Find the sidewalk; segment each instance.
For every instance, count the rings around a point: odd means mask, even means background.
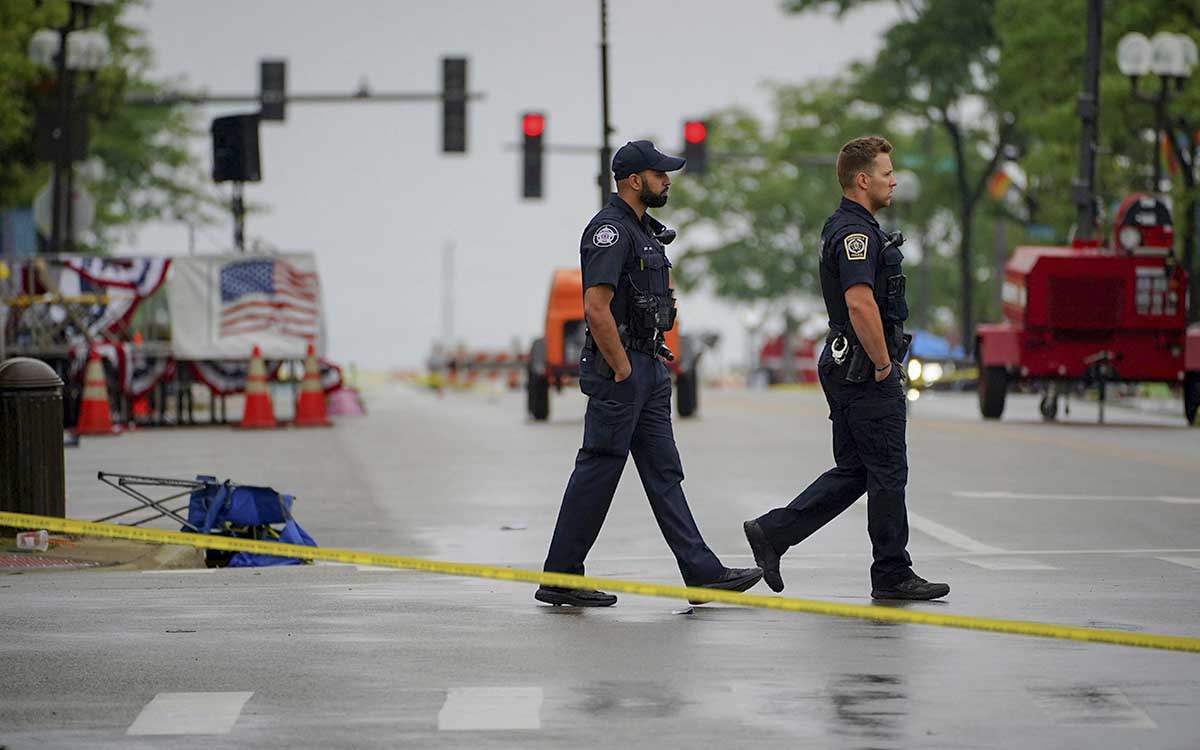
[[[18,550],[16,544],[16,532],[28,530],[0,527],[0,575],[7,575],[93,568],[111,570],[155,570],[205,568],[204,553],[201,549],[175,545],[158,545],[140,542],[74,536],[58,534],[51,535],[49,549],[44,552]]]

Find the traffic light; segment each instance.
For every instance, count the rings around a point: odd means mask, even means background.
[[[543,198],[543,136],[545,128],[545,116],[541,113],[530,112],[523,114],[521,123],[523,135],[523,198]]]
[[[702,175],[706,172],[707,160],[707,127],[705,122],[697,120],[684,122],[684,157],[686,161],[686,168],[688,172],[698,175]]]
[[[466,153],[466,130],[467,58],[446,58],[442,59],[443,65],[442,77],[443,89],[442,152],[447,153]]]
[[[286,61],[280,60],[260,60],[260,86],[259,93],[260,103],[259,120],[284,121],[286,114]]]

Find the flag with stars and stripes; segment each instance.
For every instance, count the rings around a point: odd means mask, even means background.
[[[221,337],[269,331],[281,336],[315,341],[319,330],[318,281],[316,273],[301,271],[285,260],[273,258],[238,261],[226,264],[220,270],[219,284],[221,301],[219,332]]]
[[[306,252],[279,255],[239,256],[189,256],[174,259],[168,285],[172,346],[178,358],[188,360],[245,360],[256,345],[267,359],[298,359],[304,356],[308,344],[314,344],[319,356],[323,355],[325,335],[321,286],[314,256]]]

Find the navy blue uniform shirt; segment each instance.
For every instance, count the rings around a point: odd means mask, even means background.
[[[823,295],[832,328],[849,324],[849,314],[844,294],[847,289],[857,284],[865,284],[874,289],[880,262],[880,255],[887,238],[872,214],[859,203],[843,197],[838,208],[827,220],[822,231],[822,248],[820,260],[820,276]],[[874,290],[879,294],[885,290]]]
[[[610,196],[609,203],[591,219],[581,237],[580,252],[584,291],[595,285],[609,285],[616,291],[612,305],[613,316],[618,325],[626,321],[624,307],[631,274],[643,292],[665,294],[669,284],[668,270],[671,265],[660,242],[655,238],[649,224],[650,219],[647,213],[641,220],[626,202],[615,193]]]

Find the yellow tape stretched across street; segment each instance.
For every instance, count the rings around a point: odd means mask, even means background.
[[[256,541],[216,535],[206,535],[12,513],[0,512],[0,526],[53,531],[64,533],[299,558],[313,560],[404,569],[450,575],[515,581],[578,589],[601,589],[636,595],[732,604],[752,607],[876,621],[917,624],[1116,645],[1200,653],[1200,638],[1138,633],[1042,623],[915,611],[875,605],[852,605],[809,600],[581,576],[345,550]]]

